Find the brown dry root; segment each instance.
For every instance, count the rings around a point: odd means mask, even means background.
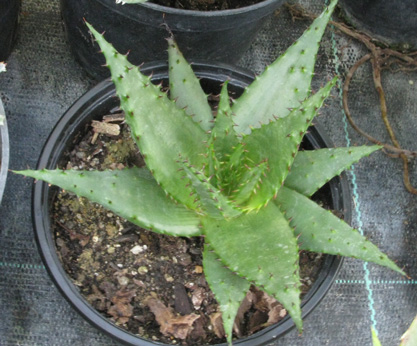
[[[417,70],[417,52],[407,53],[400,52],[386,47],[381,47],[375,44],[371,38],[365,34],[349,27],[345,24],[340,22],[330,21],[333,26],[343,33],[357,40],[366,46],[369,52],[356,62],[347,73],[343,87],[343,105],[346,116],[352,127],[360,134],[370,141],[383,147],[388,156],[393,157],[401,158],[403,162],[403,179],[405,187],[410,193],[417,194],[417,189],[412,186],[409,175],[408,163],[411,158],[417,157],[417,152],[405,149],[401,147],[389,122],[385,94],[382,84],[381,77],[381,70],[388,69],[393,72],[408,71],[412,71]],[[381,116],[390,137],[392,144],[384,143],[373,137],[361,129],[354,121],[348,106],[348,95],[350,83],[357,69],[369,60],[372,65],[374,85],[379,97],[380,101]],[[307,13],[299,5],[287,5],[292,16],[293,20],[298,19],[315,19],[314,15]],[[391,67],[396,66],[396,69]]]

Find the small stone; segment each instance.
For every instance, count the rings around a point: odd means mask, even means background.
[[[188,282],[187,284],[186,282],[184,286],[189,289],[193,289],[195,285],[193,282]]]
[[[117,278],[118,282],[121,286],[125,286],[128,285],[129,281],[129,280],[126,276],[122,276]]]
[[[110,247],[107,249],[107,253],[109,254],[113,254],[115,252],[115,248],[114,247]]]
[[[137,245],[133,247],[130,251],[131,252],[135,255],[140,254],[138,253],[144,252],[147,248],[147,246],[146,245],[140,246],[142,245]]]
[[[133,281],[137,286],[141,287],[146,288],[146,286],[142,280],[133,279]]]
[[[200,309],[202,304],[205,297],[205,291],[203,288],[199,287],[193,293],[191,299],[195,309],[198,310]]]
[[[198,265],[196,266],[195,267],[194,272],[198,274],[204,273],[203,272],[203,267]]]
[[[117,236],[118,232],[117,228],[115,226],[111,225],[107,225],[106,227],[106,231],[109,237],[113,238],[113,237]]]
[[[136,234],[123,234],[115,238],[115,242],[120,243],[127,243],[131,242],[132,243],[136,242],[139,238]],[[120,229],[119,232],[120,233],[121,233]]]
[[[190,255],[186,253],[182,253],[182,254],[177,255],[177,259],[180,264],[184,266],[191,264],[192,260],[191,256]]]
[[[84,159],[86,155],[85,152],[80,152],[82,151],[78,152],[75,154],[77,158],[82,159]]]
[[[191,247],[190,249],[190,253],[194,255],[201,255],[202,253],[201,249],[197,247]]]
[[[138,272],[140,275],[144,275],[144,274],[148,273],[148,268],[146,266],[142,266],[138,268]]]
[[[61,238],[56,238],[56,242],[57,246],[62,247],[65,245],[64,239],[63,241]]]
[[[164,277],[167,282],[173,282],[174,280],[174,278],[168,274],[165,274]]]

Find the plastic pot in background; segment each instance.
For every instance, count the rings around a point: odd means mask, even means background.
[[[109,75],[109,71],[101,66],[105,63],[104,57],[98,53],[99,48],[93,41],[84,22],[83,17],[100,32],[105,31],[105,38],[112,43],[118,51],[125,53],[131,50],[129,57],[130,61],[136,65],[147,62],[167,59],[166,44],[166,37],[169,36],[166,26],[173,33],[185,57],[189,60],[201,59],[229,63],[236,63],[248,48],[265,21],[266,17],[270,15],[283,4],[285,0],[266,0],[253,5],[237,9],[214,11],[196,11],[176,9],[150,3],[131,5],[116,4],[114,0],[61,0],[61,11],[68,41],[72,51],[76,58],[89,74],[97,79],[101,79]]]
[[[111,336],[115,339],[130,345],[161,345],[134,335],[122,329],[111,322],[92,307],[81,295],[78,289],[66,273],[62,265],[56,250],[54,237],[51,225],[51,202],[58,189],[39,180],[34,186],[32,210],[35,234],[39,249],[46,267],[53,280],[64,296],[82,316],[92,324]],[[109,82],[101,82],[74,103],[59,121],[53,130],[44,147],[38,163],[38,169],[44,168],[51,169],[56,168],[58,164],[66,161],[65,153],[78,133],[85,130],[87,125],[94,119],[99,119],[110,111],[119,109],[119,100],[114,97],[115,91],[114,85]],[[254,75],[244,70],[228,67],[218,64],[214,66],[209,64],[195,63],[193,67],[206,93],[219,94],[222,82],[229,80],[229,90],[233,96],[238,97],[247,85],[253,81]],[[328,291],[342,263],[342,258],[335,256],[325,255],[323,266],[315,282],[303,300],[302,305],[302,313],[304,317],[315,308]],[[330,208],[341,211],[344,215],[344,219],[349,222],[351,218],[350,192],[346,180],[342,175],[329,182],[325,191]],[[233,344],[250,346],[267,344],[292,329],[295,323],[288,316],[278,324],[266,328],[246,338],[238,340]],[[304,145],[305,149],[309,149],[332,146],[317,126],[311,128],[306,137]],[[168,69],[167,65],[160,63],[142,66],[142,72],[152,75],[152,80],[156,83],[168,81]]]
[[[403,50],[408,50],[417,49],[417,1],[413,0],[340,0],[339,4],[347,20],[358,29],[368,34],[375,39],[395,48]]]
[[[6,182],[8,169],[9,165],[9,142],[7,122],[3,105],[3,104],[0,98],[0,203],[1,203],[4,190]]]
[[[10,54],[17,35],[18,19],[19,12],[20,8],[20,0],[1,0],[0,3],[0,61],[5,61]]]

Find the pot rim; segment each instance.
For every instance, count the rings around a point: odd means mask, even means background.
[[[283,2],[283,0],[263,0],[261,2],[243,7],[234,9],[208,11],[204,11],[180,9],[148,2],[139,4],[127,4],[115,6],[111,8],[118,13],[125,15],[131,18],[135,18],[135,11],[123,10],[120,6],[130,7],[128,6],[140,6],[160,13],[161,16],[165,14],[175,16],[186,16],[184,15],[195,17],[206,18],[224,16],[233,16],[255,11],[264,11],[264,9],[268,9],[266,14],[270,12],[270,9],[278,8]],[[104,6],[109,7],[105,1],[101,0],[97,0]]]
[[[97,311],[83,298],[78,290],[66,273],[56,252],[54,238],[50,229],[49,206],[49,185],[41,180],[33,185],[32,202],[32,215],[36,240],[41,256],[52,279],[63,295],[79,313],[93,325],[119,341],[127,344],[148,346],[155,345],[167,345],[139,337],[117,326]],[[78,131],[72,130],[65,135],[62,134],[67,125],[78,128],[83,125],[83,118],[78,117],[78,113],[88,114],[97,104],[101,104],[107,99],[113,96],[116,103],[115,91],[113,83],[109,81],[103,81],[88,91],[75,102],[64,114],[53,129],[43,149],[36,169],[51,168],[57,163],[49,164],[49,157],[58,153],[62,153],[65,146],[62,142]],[[335,277],[340,269],[343,258],[326,254],[326,259],[318,278],[304,298],[301,305],[303,319],[318,305],[332,285]],[[199,62],[193,64],[194,69],[199,77],[223,81],[229,77],[231,86],[235,81],[239,87],[253,81],[254,75],[246,70],[225,65]],[[286,316],[282,321],[275,325],[266,328],[248,337],[234,341],[235,345],[263,345],[293,329],[295,325],[290,317]],[[347,222],[351,219],[351,208],[349,196],[349,189],[346,179],[337,177],[330,182],[333,201],[338,210],[343,208]],[[152,74],[153,78],[157,80],[167,75],[167,64],[163,62],[157,62],[144,65],[141,69],[144,73]],[[329,146],[330,142],[318,125],[309,130],[319,136],[316,144]],[[62,141],[57,146],[54,142]],[[226,346],[225,343],[217,346]]]
[[[0,100],[0,115],[4,115],[4,122],[2,126],[0,126],[0,160],[1,164],[0,171],[0,203],[1,203],[6,183],[8,170],[9,166],[9,139],[7,122],[6,115],[1,98]]]

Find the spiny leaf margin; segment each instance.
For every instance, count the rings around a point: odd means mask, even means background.
[[[289,173],[284,182],[284,186],[293,189],[306,196],[310,197],[318,190],[333,178],[341,174],[344,170],[348,169],[362,158],[367,156],[383,147],[376,145],[370,146],[327,148],[312,150],[299,151],[292,165]]]
[[[210,245],[206,242],[204,246],[203,259],[204,274],[208,284],[216,299],[220,305],[220,309],[222,313],[223,324],[229,346],[232,344],[232,336],[233,326],[238,310],[250,287],[251,283],[230,271],[227,267],[223,265],[220,259]]]
[[[49,170],[33,170],[13,171],[15,173],[31,177],[37,180],[42,180],[83,197],[93,202],[99,203],[116,214],[139,226],[157,233],[188,237],[202,235],[199,226],[199,219],[195,213],[176,203],[167,196],[147,169],[134,167],[121,170],[109,171]]]
[[[150,78],[140,72],[139,68],[128,62],[127,57],[116,51],[112,45],[105,40],[104,36],[98,33],[90,24],[86,23],[102,50],[111,73],[112,79],[116,87],[116,92],[120,100],[121,106],[125,113],[126,122],[130,127],[133,138],[144,157],[147,166],[163,189],[174,198],[191,209],[196,209],[194,199],[190,194],[190,190],[186,187],[177,161],[180,156],[187,158],[193,166],[201,168],[207,164],[205,156],[207,149],[205,143],[208,139],[208,135],[201,129],[200,125],[194,122],[191,117],[187,115],[183,109],[178,108],[175,102],[169,99],[166,93],[161,91],[160,87],[153,85]]]
[[[299,39],[283,54],[263,71],[250,86],[246,88],[243,95],[233,103],[232,109],[235,115],[234,120],[237,125],[235,129],[238,134],[246,134],[250,133],[252,127],[257,127],[268,122],[275,117],[285,117],[290,113],[290,109],[297,108],[300,102],[304,100],[310,93],[310,87],[320,41],[324,32],[331,15],[337,3],[337,0],[332,0],[330,4],[314,22],[309,27]]]
[[[318,204],[301,194],[289,188],[282,187],[279,192],[275,203],[282,211],[294,229],[296,236],[299,236],[299,245],[301,249],[320,253],[324,253],[356,258],[369,262],[373,262],[391,269],[405,276],[405,273],[372,243],[349,225],[329,211],[322,208]]]
[[[297,327],[301,333],[302,325],[300,302],[300,288],[298,247],[294,232],[278,208],[272,203],[256,212],[248,213],[230,220],[217,220],[205,217],[201,219],[204,234],[207,241],[227,267],[234,272],[252,282],[257,286],[281,302],[292,317]]]

